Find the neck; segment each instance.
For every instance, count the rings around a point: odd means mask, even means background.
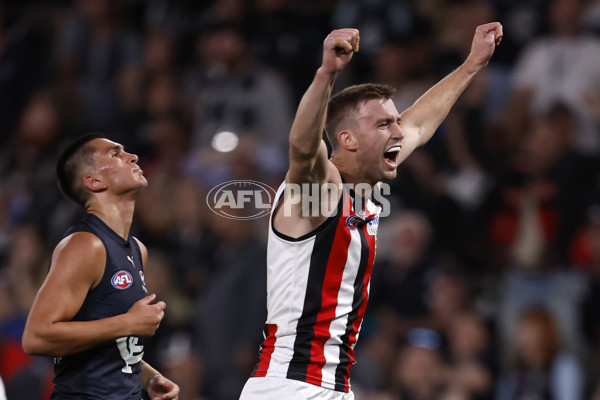
[[[370,195],[374,187],[379,182],[373,181],[362,173],[355,167],[359,163],[351,161],[351,162],[341,160],[340,158],[332,157],[331,161],[337,168],[344,182],[353,186],[356,192],[357,187],[362,190],[360,194],[366,198]]]
[[[135,200],[127,199],[121,199],[120,201],[116,202],[97,201],[92,203],[87,207],[86,211],[97,216],[122,238],[126,240],[129,238],[130,227],[131,227],[135,205]]]

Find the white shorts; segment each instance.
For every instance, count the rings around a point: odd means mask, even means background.
[[[248,379],[241,393],[240,400],[343,400],[354,400],[354,394],[350,391],[349,393],[341,392],[325,388],[304,382],[290,379],[275,377],[256,377]]]

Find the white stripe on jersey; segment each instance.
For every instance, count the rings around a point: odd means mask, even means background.
[[[336,317],[332,322],[329,329],[331,336],[326,342],[324,350],[327,362],[322,370],[323,387],[329,387],[326,382],[335,382],[335,377],[336,369],[340,361],[339,357],[340,353],[341,338],[345,333],[349,315],[352,310],[352,304],[354,296],[354,285],[359,266],[361,254],[360,235],[358,230],[351,231],[351,241],[349,247],[348,257],[343,273],[341,286],[337,296],[338,302],[336,309]]]

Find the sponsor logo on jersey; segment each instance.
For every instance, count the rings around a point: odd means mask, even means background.
[[[114,274],[111,280],[111,284],[117,289],[122,290],[126,289],[132,286],[133,282],[132,276],[129,272],[124,270],[121,270]]]
[[[372,220],[368,221],[367,226],[367,230],[368,234],[372,236],[376,236],[378,228],[379,218],[379,217],[377,214]]]

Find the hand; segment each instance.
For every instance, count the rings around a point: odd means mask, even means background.
[[[326,72],[332,74],[338,74],[349,61],[351,60],[353,53],[358,51],[359,41],[359,31],[356,29],[347,29],[333,30],[324,41],[323,46],[323,54],[322,69]]]
[[[179,389],[178,385],[163,376],[159,374],[153,377],[149,382],[146,390],[151,400],[178,400]]]
[[[158,328],[164,316],[164,310],[166,306],[165,302],[160,301],[155,304],[150,304],[155,300],[156,296],[154,293],[138,301],[127,311],[126,316],[129,318],[128,323],[132,330],[130,335],[139,337],[152,336]]]
[[[472,42],[471,51],[466,61],[469,62],[478,70],[486,66],[494,52],[496,46],[498,46],[503,36],[503,29],[501,24],[497,22],[495,22],[477,26]]]

